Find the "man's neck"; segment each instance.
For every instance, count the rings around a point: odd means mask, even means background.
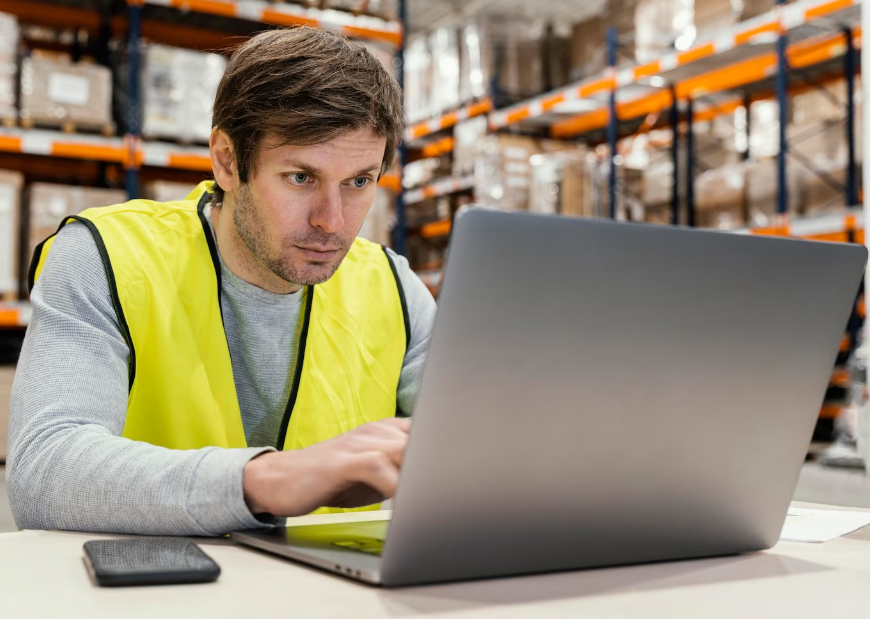
[[[247,283],[272,293],[281,294],[291,294],[300,290],[301,286],[289,283],[276,275],[267,268],[255,257],[239,235],[233,221],[232,210],[224,205],[214,204],[211,209],[211,220],[215,233],[218,250],[223,261],[233,274]]]

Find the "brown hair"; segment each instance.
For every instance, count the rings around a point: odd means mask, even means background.
[[[258,149],[266,135],[278,137],[281,144],[308,145],[327,142],[349,132],[369,126],[387,140],[381,173],[392,165],[403,129],[402,92],[385,68],[368,50],[334,31],[304,27],[263,32],[248,40],[232,54],[218,88],[213,109],[213,126],[227,132],[233,144],[240,181],[246,182],[252,172]],[[222,199],[222,190],[217,188],[218,199]]]

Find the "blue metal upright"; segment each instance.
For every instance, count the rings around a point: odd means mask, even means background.
[[[776,88],[776,97],[779,108],[779,154],[777,162],[777,214],[783,215],[788,212],[787,157],[788,153],[787,133],[788,123],[788,61],[786,52],[787,48],[787,32],[781,28],[777,41],[776,49],[777,59]],[[777,0],[777,6],[781,7],[786,4],[786,0]]]
[[[607,64],[610,69],[614,82],[609,95],[609,108],[607,131],[607,141],[610,155],[609,178],[609,202],[610,218],[615,220],[617,212],[617,171],[616,167],[618,124],[616,100],[616,74],[618,43],[618,35],[616,27],[609,27],[607,31]]]
[[[398,149],[398,153],[400,172],[400,181],[395,203],[396,215],[395,225],[392,232],[392,248],[398,255],[406,256],[406,206],[402,178],[407,159],[407,147],[403,140]],[[404,59],[405,52],[405,43],[407,35],[407,0],[398,0],[398,14],[402,29],[402,41],[397,50],[395,61],[398,85],[404,94],[405,83]]]
[[[140,50],[142,7],[138,2],[128,2],[128,55],[129,71],[128,82],[127,129],[126,140],[128,152],[125,174],[125,181],[128,198],[132,200],[139,197],[138,176],[138,167],[135,157],[135,150],[139,140],[141,131],[140,126]]]
[[[686,198],[687,220],[688,227],[696,227],[695,196],[694,186],[695,178],[695,152],[694,129],[694,102],[692,98],[688,98],[686,105]]]
[[[847,153],[848,157],[846,175],[846,200],[849,207],[857,206],[859,202],[856,159],[855,112],[855,105],[854,101],[855,95],[856,53],[853,38],[853,30],[846,26],[843,30],[846,42],[846,53],[844,57],[844,69],[846,89],[846,133]]]
[[[671,150],[673,174],[671,212],[671,223],[679,226],[680,220],[679,152],[680,145],[679,118],[679,102],[677,96],[675,87],[671,86],[670,90],[671,96],[670,121],[672,132],[672,141]]]

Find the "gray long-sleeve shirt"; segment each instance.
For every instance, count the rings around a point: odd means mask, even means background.
[[[271,294],[238,278],[222,263],[222,304],[233,369],[248,449],[171,450],[122,437],[127,405],[129,349],[122,337],[110,297],[108,283],[94,239],[83,225],[70,223],[57,237],[32,295],[33,314],[20,359],[11,396],[7,475],[8,492],[16,523],[20,528],[173,535],[217,535],[243,528],[263,526],[249,511],[243,497],[242,470],[251,458],[274,448],[293,375],[299,342],[300,312],[305,291],[287,295]],[[407,298],[412,334],[404,362],[397,395],[403,411],[413,411],[435,314],[435,301],[404,259],[391,253]]]

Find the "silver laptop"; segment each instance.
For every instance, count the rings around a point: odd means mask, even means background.
[[[866,263],[865,247],[570,218],[473,210],[458,218],[427,364],[391,521],[238,532],[235,541],[370,583],[397,586],[733,554],[770,548],[778,539]]]

